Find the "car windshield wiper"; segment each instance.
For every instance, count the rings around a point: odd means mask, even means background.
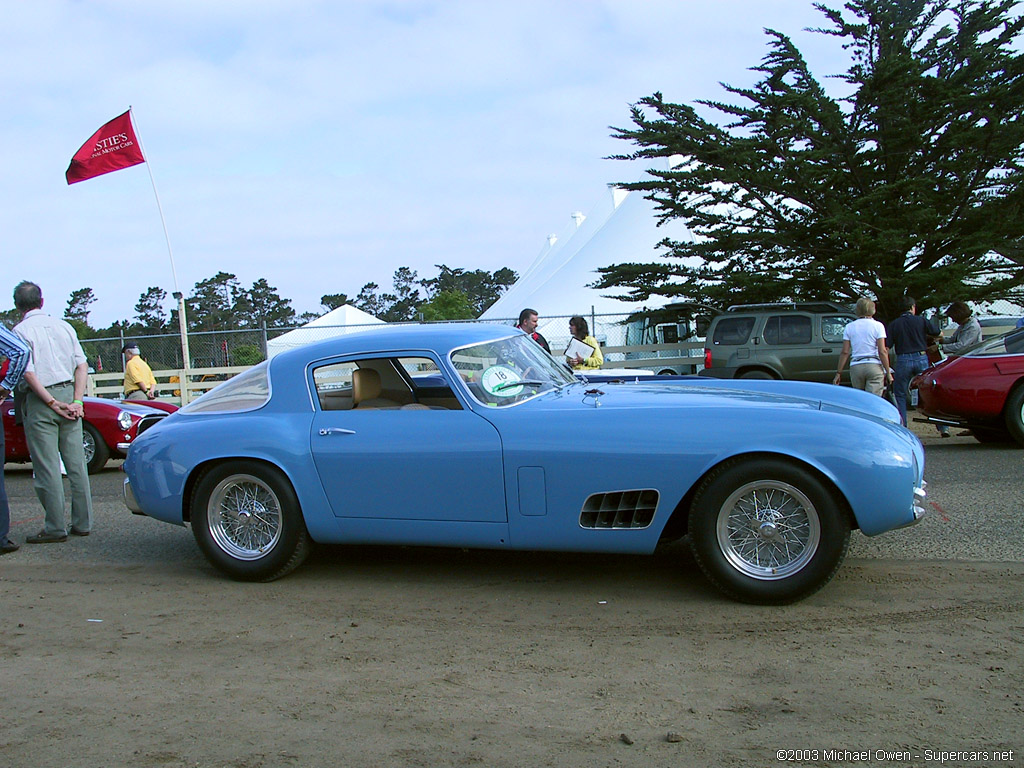
[[[538,380],[521,380],[517,381],[509,381],[495,387],[494,392],[502,391],[509,388],[517,386],[543,386],[550,382]]]

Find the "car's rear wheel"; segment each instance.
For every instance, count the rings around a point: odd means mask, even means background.
[[[739,375],[739,378],[748,379],[759,379],[763,380],[768,379],[774,379],[775,377],[766,371],[760,370],[748,370]]]
[[[1024,385],[1018,385],[1011,393],[1007,400],[1004,411],[1005,422],[1008,430],[1015,441],[1024,447]]]
[[[300,565],[308,554],[311,544],[294,490],[286,478],[276,469],[256,462],[235,461],[220,465],[207,472],[197,484],[191,500],[191,521],[193,534],[200,548],[213,565],[233,578],[249,581],[269,581],[282,577]]]
[[[760,604],[780,604],[796,601],[817,591],[833,577],[846,555],[852,526],[834,492],[809,471],[779,458],[735,459],[716,468],[702,482],[694,498],[689,521],[690,541],[698,563],[709,579],[726,594],[741,601]]]
[[[83,420],[82,424],[83,430],[83,447],[88,474],[94,474],[100,471],[108,461],[110,452],[108,447],[95,427]]]

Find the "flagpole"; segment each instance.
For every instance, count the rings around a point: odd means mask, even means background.
[[[178,302],[178,311],[179,327],[183,360],[183,379],[180,386],[182,405],[188,404],[190,392],[188,386],[190,379],[190,356],[187,329],[186,307],[183,295],[179,288],[175,264],[167,227],[152,168],[152,164],[144,149],[131,106],[129,106],[129,114],[135,128],[135,134],[149,173],[166,241],[171,266],[174,289],[173,296]]]

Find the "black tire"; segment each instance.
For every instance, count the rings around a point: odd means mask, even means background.
[[[851,526],[842,504],[820,478],[797,465],[778,458],[751,458],[729,460],[713,470],[699,485],[689,515],[690,541],[698,564],[711,582],[731,598],[757,604],[785,604],[807,597],[828,583],[839,569],[849,546]]]
[[[738,378],[747,379],[752,379],[771,380],[777,378],[768,372],[761,370],[750,370],[742,373]]]
[[[190,504],[192,530],[199,547],[214,566],[234,579],[245,581],[269,581],[282,577],[300,565],[308,555],[311,543],[294,490],[280,471],[260,463],[248,461],[232,461],[217,466],[206,473],[196,485]]]
[[[83,446],[88,474],[97,474],[106,464],[110,455],[110,451],[104,440],[95,427],[83,420],[82,424],[83,430]]]
[[[1017,443],[1024,447],[1024,385],[1019,385],[1012,391],[1007,400],[1004,410],[1005,423],[1010,434]]]

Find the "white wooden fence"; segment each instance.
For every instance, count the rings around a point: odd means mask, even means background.
[[[185,378],[184,370],[157,370],[153,372],[158,384],[158,399],[183,405],[193,400],[222,381],[247,370],[250,366],[224,366],[190,370],[190,375],[183,387],[182,382]],[[119,372],[89,374],[86,394],[92,396],[114,398],[123,397],[123,384],[124,374]]]

